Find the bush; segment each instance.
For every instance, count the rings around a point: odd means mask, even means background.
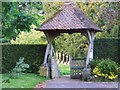
[[[44,58],[44,56],[46,45],[2,45],[2,70],[3,68],[2,73],[7,72],[8,72],[15,67],[17,61],[20,57],[24,57],[25,59],[25,63],[28,63],[30,66],[28,73],[29,72],[37,73],[39,69],[39,67],[42,63]]]
[[[98,59],[94,59],[96,60],[90,61],[89,65],[90,63],[91,70],[92,72],[94,68],[99,64],[100,60]]]
[[[102,59],[101,62],[97,63],[99,64],[94,68],[92,73],[96,76],[94,77],[101,77],[105,79],[108,79],[113,80],[117,78],[118,76],[118,67],[117,63],[109,59]]]
[[[11,78],[18,78],[20,74],[26,70],[28,67],[29,69],[29,64],[24,63],[24,57],[20,57],[18,62],[17,62],[15,67],[12,69],[10,73],[11,73]]]

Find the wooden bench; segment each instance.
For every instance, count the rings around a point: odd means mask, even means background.
[[[82,78],[82,70],[84,69],[85,61],[86,60],[71,60],[70,65],[70,77],[73,79],[78,79]]]

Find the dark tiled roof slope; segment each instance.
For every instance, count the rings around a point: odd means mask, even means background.
[[[64,4],[61,9],[61,10],[56,13],[52,18],[50,18],[43,23],[41,24],[41,28],[36,29],[41,31],[48,30],[62,30],[60,31],[65,30],[75,30],[80,31],[78,30],[82,31],[86,30],[90,30],[99,31],[97,32],[102,31],[95,23],[84,14],[82,10],[80,10],[80,9],[76,4],[72,3],[64,3]]]

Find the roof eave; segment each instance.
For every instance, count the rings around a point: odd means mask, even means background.
[[[103,32],[103,30],[100,29],[94,29],[94,28],[80,28],[80,29],[45,29],[45,28],[35,28],[35,30],[37,30],[37,31],[43,31],[44,33],[45,31],[56,31],[56,32],[62,31],[62,32],[67,32],[67,31],[70,32],[71,31],[71,32],[78,31],[78,32],[84,32],[88,30],[90,31],[95,31],[95,32]],[[72,31],[71,30],[72,30]]]

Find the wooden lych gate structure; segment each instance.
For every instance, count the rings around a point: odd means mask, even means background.
[[[58,12],[53,15],[54,16],[50,18],[43,23],[41,24],[40,28],[38,28],[35,30],[42,31],[43,31],[47,38],[48,42],[48,44],[46,50],[44,61],[44,67],[45,65],[48,69],[48,77],[51,78],[53,77],[52,73],[53,69],[53,65],[51,64],[53,64],[55,59],[54,57],[54,53],[52,43],[55,37],[56,37],[62,33],[66,33],[70,34],[75,33],[82,33],[80,34],[84,35],[89,38],[89,46],[87,55],[85,65],[87,68],[87,64],[88,66],[90,60],[93,60],[93,50],[95,35],[97,32],[101,32],[102,30],[90,19],[84,14],[82,10],[80,10],[80,9],[75,3],[69,2],[65,2],[64,4]],[[56,77],[55,75],[54,77]]]

